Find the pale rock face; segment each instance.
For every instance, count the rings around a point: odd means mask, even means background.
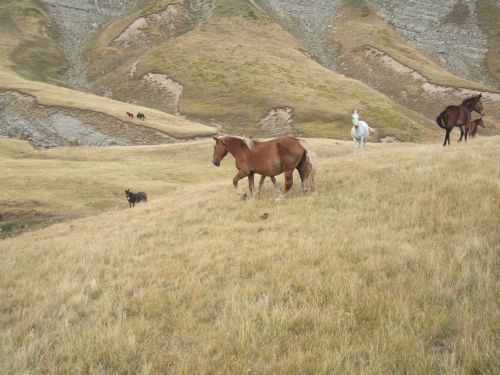
[[[332,20],[338,13],[339,7],[342,3],[342,0],[257,0],[253,2],[262,10],[270,14],[286,29],[296,37],[304,44],[311,56],[324,66],[334,69],[334,58],[336,50],[335,44],[328,40],[328,27]]]
[[[459,76],[476,81],[496,86],[483,63],[488,49],[488,37],[480,29],[476,11],[476,0],[366,0],[377,15],[394,28],[396,32],[426,54],[433,56],[442,66]],[[259,9],[273,16],[282,26],[301,40],[311,55],[324,66],[333,69],[337,68],[334,63],[336,48],[334,41],[328,41],[328,27],[335,24],[342,0],[252,0],[251,2]],[[450,17],[458,12],[460,17]]]
[[[144,1],[142,0],[40,0],[47,12],[54,22],[58,29],[58,43],[69,62],[69,68],[67,73],[65,79],[70,85],[78,87],[84,87],[87,82],[84,72],[87,65],[82,53],[88,44],[105,26],[127,14]]]
[[[368,0],[381,18],[392,26],[394,30],[418,48],[432,56],[443,66],[459,76],[477,81],[487,82],[488,74],[483,64],[488,48],[488,38],[479,27],[476,11],[476,0],[445,0],[441,1],[429,0]],[[457,13],[461,16],[456,17]]]

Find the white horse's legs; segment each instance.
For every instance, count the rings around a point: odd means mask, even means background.
[[[362,142],[361,139],[354,139],[355,145],[355,152],[361,152],[362,150],[361,151],[362,146]]]

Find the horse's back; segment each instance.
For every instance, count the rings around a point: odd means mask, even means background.
[[[254,141],[252,156],[251,158],[252,168],[256,173],[268,176],[273,176],[282,173],[284,170],[294,168],[300,163],[305,151],[301,144],[299,139],[291,136],[283,136],[278,138],[262,141]]]

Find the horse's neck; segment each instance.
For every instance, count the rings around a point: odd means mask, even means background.
[[[470,112],[474,111],[475,103],[476,102],[470,102],[466,104],[462,104],[461,106],[465,108]]]
[[[240,156],[244,153],[250,151],[247,145],[242,139],[238,138],[228,137],[225,141],[226,146],[228,149],[229,153],[235,158],[238,156]]]

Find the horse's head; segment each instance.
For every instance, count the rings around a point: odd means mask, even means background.
[[[471,111],[475,111],[476,112],[482,116],[486,115],[485,114],[482,103],[481,98],[482,94],[478,94],[480,95],[464,100],[462,104],[467,106]]]
[[[482,116],[486,115],[485,114],[482,103],[481,98],[482,94],[479,94],[476,98],[476,100],[474,104],[473,110],[480,114]]]
[[[222,139],[222,137],[216,137],[214,136],[213,138],[215,141],[213,157],[213,164],[218,167],[219,166],[222,159],[227,155],[228,151],[228,150]]]
[[[130,195],[130,190],[128,189],[125,190],[125,195],[127,198],[127,200]]]
[[[357,110],[353,110],[352,117],[352,121],[353,125],[357,128],[359,124],[359,114]]]

